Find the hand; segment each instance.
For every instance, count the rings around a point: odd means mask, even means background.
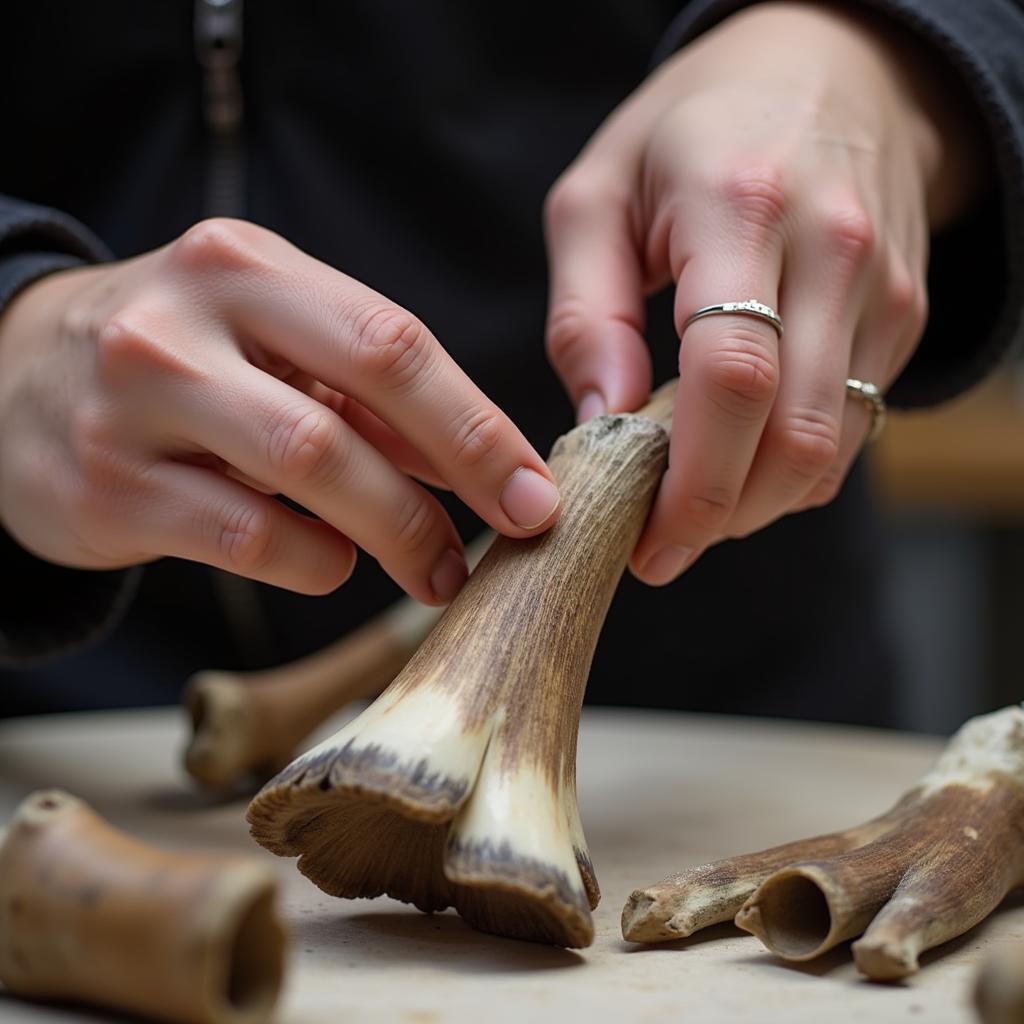
[[[355,281],[312,259],[267,230],[243,222],[218,220],[201,223],[162,249],[123,263],[56,273],[31,285],[15,299],[0,321],[0,521],[19,542],[45,559],[76,567],[115,568],[168,555],[191,559],[304,593],[326,593],[349,577],[359,544],[414,598],[433,604],[450,601],[467,576],[460,538],[437,500],[405,474],[452,488],[497,531],[518,538],[551,525],[559,496],[544,462],[505,415],[472,384],[423,325],[407,312]],[[302,516],[267,496],[278,492],[292,498],[319,518]]]
[[[907,40],[895,48],[883,29],[823,4],[762,3],[726,20],[665,64],[613,114],[551,191],[545,213],[552,282],[547,342],[549,355],[576,405],[579,418],[639,407],[650,389],[650,360],[643,341],[645,295],[675,281],[675,323],[680,336],[679,385],[669,463],[647,525],[630,562],[635,575],[654,585],[671,581],[712,543],[754,532],[784,514],[829,502],[840,487],[870,428],[864,405],[845,399],[847,377],[871,381],[884,391],[911,356],[925,325],[929,227],[957,215],[975,185],[976,171],[965,152],[943,152],[935,118],[960,118],[956,104]],[[683,327],[688,316],[703,305],[755,298],[779,310],[786,327],[781,343],[770,324],[745,316],[713,316]]]

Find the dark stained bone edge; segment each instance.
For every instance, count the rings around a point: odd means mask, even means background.
[[[497,881],[533,893],[541,894],[549,892],[562,904],[575,909],[583,916],[589,916],[591,907],[583,892],[582,878],[573,883],[565,872],[545,862],[518,854],[507,840],[496,847],[489,839],[481,842],[463,843],[452,837],[448,842],[445,859],[445,873],[449,880],[459,884],[467,884],[476,879]]]
[[[452,778],[437,771],[429,772],[427,759],[402,762],[394,752],[374,743],[360,748],[350,739],[342,748],[326,750],[313,756],[299,759],[284,769],[262,788],[251,804],[247,817],[251,825],[261,816],[261,805],[272,797],[278,800],[285,796],[285,789],[304,790],[318,788],[322,790],[343,789],[354,792],[375,793],[402,803],[415,803],[433,818],[445,820],[453,816],[468,794],[469,780]]]

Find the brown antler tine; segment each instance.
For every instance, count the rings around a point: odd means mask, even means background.
[[[562,516],[543,536],[524,541],[498,540],[430,636],[383,695],[355,721],[288,767],[255,798],[248,812],[254,838],[277,853],[300,856],[299,868],[328,892],[348,897],[389,894],[428,910],[453,905],[473,924],[496,933],[570,946],[588,945],[594,935],[590,911],[599,896],[578,816],[575,791],[575,751],[580,707],[594,647],[614,589],[641,529],[666,458],[673,386],[667,387],[639,414],[602,416],[570,432],[553,446],[550,463],[563,495]]]
[[[900,978],[918,969],[918,954],[962,933],[987,916],[1011,888],[1024,883],[1024,711],[1015,706],[969,721],[954,735],[935,767],[893,808],[894,827],[863,847],[830,858],[787,866],[766,879],[738,913],[735,923],[759,936],[768,948],[787,959],[806,960],[868,929],[853,949],[860,970],[879,981]]]
[[[683,938],[711,925],[733,920],[740,908],[761,883],[774,872],[797,861],[828,856],[863,845],[890,827],[886,816],[848,830],[803,840],[752,853],[693,867],[631,894],[622,912],[622,934],[627,940],[648,943]]]

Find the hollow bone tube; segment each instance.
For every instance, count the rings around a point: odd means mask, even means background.
[[[15,813],[0,847],[0,979],[10,992],[21,997],[80,1001],[183,1024],[259,1024],[270,1019],[282,981],[285,937],[275,912],[276,879],[271,867],[251,858],[173,853],[153,848],[111,828],[81,801],[60,791],[43,791],[27,797]]]
[[[595,644],[616,585],[637,539],[666,460],[674,385],[667,385],[638,414],[600,416],[556,441],[549,462],[563,496],[562,516],[550,531],[529,540],[498,539],[429,637],[390,686],[361,716],[287,767],[254,798],[248,814],[254,838],[277,854],[299,857],[299,869],[329,894],[370,898],[385,893],[430,912],[453,905],[472,925],[499,934],[568,946],[587,946],[593,939],[591,911],[599,896],[576,804],[575,759],[580,706]]]

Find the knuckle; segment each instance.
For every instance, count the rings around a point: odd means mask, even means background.
[[[271,424],[266,433],[266,456],[271,467],[283,480],[293,483],[305,483],[312,480],[321,481],[337,474],[348,462],[342,432],[335,425],[326,411],[314,409],[310,410],[284,410]]]
[[[691,496],[685,504],[689,519],[700,529],[709,535],[722,532],[731,517],[735,508],[737,496],[725,487],[705,488],[702,494]]]
[[[554,365],[563,366],[573,361],[580,347],[580,343],[586,327],[586,320],[581,303],[577,300],[564,300],[553,308],[549,316],[546,334],[546,353]]]
[[[129,373],[152,374],[197,382],[203,379],[204,371],[192,362],[183,348],[171,342],[159,311],[144,305],[123,308],[108,316],[96,326],[95,341],[96,360],[101,370],[113,374]]]
[[[885,298],[891,317],[899,321],[903,321],[914,315],[917,298],[917,285],[909,269],[902,260],[894,260],[890,268],[886,283]]]
[[[227,567],[243,575],[250,575],[262,573],[272,564],[274,556],[275,534],[270,516],[262,509],[256,506],[241,505],[222,511],[219,531],[219,547]]]
[[[918,284],[915,289],[915,295],[910,314],[911,322],[915,340],[923,334],[929,319],[929,301],[926,289],[923,284]]]
[[[417,379],[429,366],[433,353],[433,340],[427,328],[413,315],[398,307],[378,304],[358,319],[353,347],[353,357],[358,367],[386,387],[405,388]]]
[[[777,230],[785,221],[790,204],[781,168],[771,163],[745,163],[720,171],[717,190],[727,206],[732,209],[744,224],[767,231]]]
[[[842,481],[838,474],[829,474],[816,484],[808,494],[802,507],[809,508],[815,508],[822,507],[832,502],[837,496],[841,487]]]
[[[856,269],[862,268],[869,262],[875,247],[876,233],[872,218],[859,200],[851,198],[832,202],[821,214],[821,229],[828,251]]]
[[[547,228],[557,230],[561,225],[573,222],[586,215],[598,205],[605,202],[607,198],[603,189],[596,180],[575,170],[570,170],[559,178],[548,192],[544,202],[544,221]]]
[[[396,522],[397,526],[394,545],[398,554],[407,556],[419,552],[429,545],[435,532],[436,517],[429,504],[416,494],[403,499],[397,511]]]
[[[215,217],[202,220],[190,227],[171,244],[169,252],[172,262],[187,272],[205,272],[216,269],[250,269],[257,263],[252,242],[253,226],[231,218]]]
[[[778,386],[778,369],[775,359],[767,352],[763,342],[759,338],[755,344],[734,335],[709,358],[702,369],[708,396],[727,416],[742,422],[755,422],[764,417],[773,402]]]
[[[815,481],[820,479],[834,463],[839,451],[839,428],[834,419],[826,414],[808,411],[790,417],[780,432],[773,445],[782,464],[792,476],[800,480]]]
[[[452,444],[453,458],[456,465],[463,468],[473,468],[489,457],[498,447],[502,441],[503,433],[501,418],[493,409],[475,406],[462,413],[452,424]]]

